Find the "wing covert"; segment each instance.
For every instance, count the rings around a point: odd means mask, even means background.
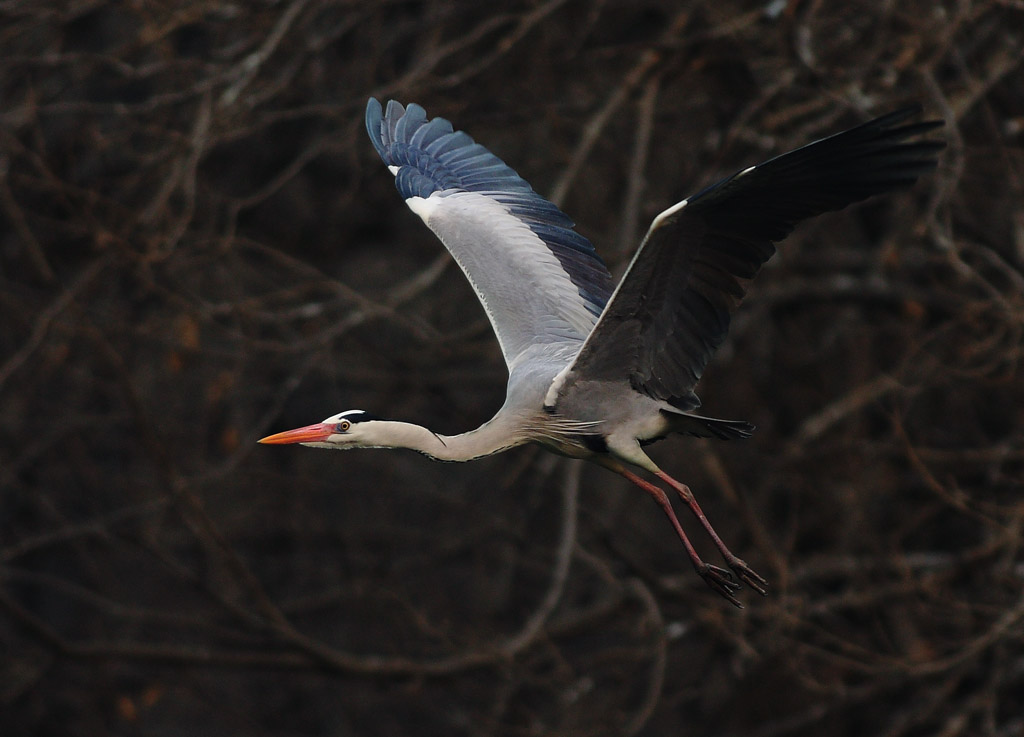
[[[427,119],[424,109],[412,103],[407,108],[392,100],[385,109],[372,97],[366,109],[366,126],[373,145],[395,177],[395,185],[412,210],[435,232],[467,276],[485,309],[509,367],[530,344],[585,340],[611,293],[611,276],[590,242],[573,230],[573,222],[553,204],[539,195],[515,171],[464,132],[454,130],[444,118]]]
[[[800,221],[894,189],[908,186],[936,166],[936,154],[946,144],[932,140],[909,140],[942,125],[942,121],[902,124],[921,110],[912,106],[774,158],[729,177],[657,215],[622,280],[577,357],[549,396],[563,396],[579,380],[628,381],[634,390],[688,411],[701,404],[693,391],[708,361],[727,335],[731,314],[744,297],[746,284],[774,252],[774,242],[785,238]]]

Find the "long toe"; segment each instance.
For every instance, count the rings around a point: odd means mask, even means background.
[[[729,565],[738,578],[749,587],[758,593],[763,596],[767,596],[768,581],[757,573],[744,561],[738,558],[729,561]]]
[[[703,564],[698,568],[698,572],[708,585],[714,590],[733,604],[739,608],[743,608],[743,604],[732,594],[740,588],[740,584],[735,580],[730,572],[720,567],[708,564]]]

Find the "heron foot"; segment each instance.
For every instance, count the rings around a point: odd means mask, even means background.
[[[762,596],[767,596],[768,581],[757,573],[743,560],[735,556],[731,556],[731,558],[727,558],[727,563],[734,573],[742,582]]]
[[[687,502],[715,543],[722,556],[733,572],[704,562],[690,542],[680,524],[664,491],[660,488],[624,468],[611,467],[636,485],[648,492],[657,502],[671,522],[679,538],[682,542],[697,572],[711,588],[736,606],[742,609],[742,605],[733,593],[741,588],[740,580],[763,596],[767,595],[768,582],[758,574],[744,561],[731,553],[715,532],[697,504],[689,488],[661,472],[656,474],[676,489]]]
[[[740,585],[734,578],[732,573],[720,567],[702,562],[695,566],[698,573],[710,587],[738,608],[743,608],[743,604],[732,594],[739,589]]]

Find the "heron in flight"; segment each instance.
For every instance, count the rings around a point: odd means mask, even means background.
[[[509,370],[506,400],[494,417],[475,430],[448,437],[418,425],[384,419],[361,410],[340,411],[319,423],[262,438],[261,444],[297,443],[318,448],[408,448],[442,461],[469,461],[532,442],[565,456],[587,459],[621,475],[653,497],[670,520],[697,571],[709,586],[738,607],[739,580],[765,596],[768,582],[728,549],[707,519],[689,488],[662,470],[642,448],[671,434],[727,439],[748,437],[755,428],[747,422],[712,418],[696,413],[701,401],[693,391],[707,363],[726,336],[731,315],[745,294],[746,284],[800,221],[912,183],[934,168],[942,142],[921,137],[943,122],[910,122],[921,112],[917,106],[900,110],[738,172],[657,214],[617,287],[591,243],[573,229],[573,222],[495,155],[443,118],[428,119],[423,107],[369,99],[365,119],[370,138],[410,209],[436,234],[464,272],[486,312]],[[680,496],[699,521],[732,571],[703,561],[687,537],[662,486],[640,475],[645,471]]]

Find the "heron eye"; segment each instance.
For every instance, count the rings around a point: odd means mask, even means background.
[[[351,426],[351,422],[347,420],[343,420],[335,425],[335,429],[339,432],[347,432]]]

